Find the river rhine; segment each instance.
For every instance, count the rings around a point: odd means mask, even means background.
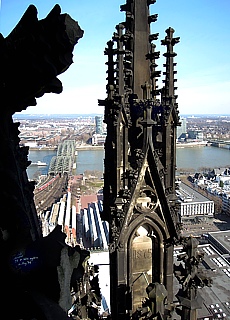
[[[177,148],[177,164],[178,172],[186,170],[203,171],[204,168],[209,168],[230,167],[230,150],[224,149],[208,146],[192,147]],[[82,173],[87,170],[95,170],[103,172],[104,158],[104,149],[100,150],[79,150],[77,158],[77,174]],[[57,155],[55,151],[44,150],[38,151],[31,150],[28,157],[32,162],[36,162],[39,160],[47,163],[47,167],[30,166],[27,170],[28,175],[30,179],[36,179],[38,175],[47,174],[48,170],[48,166],[53,155]]]

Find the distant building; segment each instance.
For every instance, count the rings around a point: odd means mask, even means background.
[[[199,130],[189,130],[188,133],[188,140],[192,140],[203,141],[204,138],[203,131]]]
[[[97,195],[93,194],[94,195],[85,195],[81,196],[81,218],[82,222],[83,232],[82,237],[83,235],[82,241],[85,247],[91,249],[96,248],[101,249],[108,250],[109,238],[109,227],[108,222],[101,220],[100,213],[102,209],[103,205],[103,201],[101,200],[98,201]]]
[[[211,244],[223,255],[225,255],[225,258],[229,259],[230,257],[230,230],[220,230],[222,231],[217,231],[208,233],[208,239]],[[230,276],[230,272],[229,273],[229,278]],[[229,269],[227,270],[230,271]]]
[[[102,134],[103,132],[103,117],[101,116],[95,116],[96,132],[96,134]]]
[[[226,214],[230,215],[230,192],[225,192],[224,194],[223,192],[222,199],[222,212]]]
[[[106,134],[93,134],[92,139],[92,145],[104,145],[106,138]]]
[[[177,129],[177,139],[184,139],[186,138],[187,128],[187,122],[186,118],[180,118],[181,126],[178,126]]]
[[[180,183],[179,189],[176,191],[180,205],[180,212],[181,218],[185,217],[200,216],[206,216],[213,217],[214,211],[214,202],[205,197],[196,191],[185,184],[184,183]]]
[[[38,146],[37,142],[35,141],[28,141],[24,143],[24,146],[28,146],[30,148],[37,148]]]

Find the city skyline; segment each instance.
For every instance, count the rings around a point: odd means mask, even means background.
[[[228,15],[230,7],[230,2],[222,0],[218,2],[211,0],[187,2],[180,0],[174,0],[172,5],[170,0],[157,0],[156,4],[151,7],[151,14],[158,13],[158,21],[152,25],[152,33],[159,33],[159,41],[156,42],[157,50],[161,52],[161,58],[159,62],[158,70],[164,71],[163,65],[164,61],[163,54],[166,50],[160,44],[160,40],[165,37],[165,30],[170,26],[175,29],[175,36],[179,36],[181,40],[176,49],[177,74],[178,98],[179,110],[181,114],[229,114],[230,97],[228,92],[230,85],[230,63],[228,57],[230,46],[230,35],[228,31],[230,24]],[[105,64],[107,57],[103,55],[106,44],[112,37],[116,24],[124,20],[124,13],[119,11],[120,5],[124,4],[124,0],[114,0],[109,4],[104,0],[97,1],[93,0],[87,0],[82,3],[75,2],[68,0],[60,0],[59,3],[62,9],[62,13],[69,13],[73,19],[77,20],[80,26],[85,32],[83,37],[75,47],[73,58],[74,62],[66,72],[58,77],[63,83],[63,91],[60,95],[46,94],[37,100],[37,106],[29,107],[21,113],[29,113],[42,114],[46,113],[55,114],[67,114],[92,113],[103,114],[103,107],[98,106],[97,99],[104,99],[106,95],[106,68]],[[0,31],[5,38],[16,25],[30,4],[29,0],[18,1],[12,0],[2,0],[1,5],[0,16],[1,22]],[[39,20],[46,17],[57,1],[52,0],[42,1],[34,0],[33,4],[37,7]],[[162,87],[162,81],[159,79],[159,87]]]

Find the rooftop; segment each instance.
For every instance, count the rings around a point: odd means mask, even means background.
[[[209,233],[210,236],[218,241],[229,253],[230,255],[230,230],[225,230],[227,231],[218,231]]]
[[[210,200],[198,192],[188,186],[182,182],[180,184],[179,190],[177,190],[177,194],[182,202],[210,202]]]

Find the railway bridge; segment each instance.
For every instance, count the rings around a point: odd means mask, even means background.
[[[71,175],[73,170],[76,165],[76,145],[75,140],[66,140],[61,143],[58,146],[57,152],[56,156],[52,157],[49,168],[48,173],[49,175],[53,175],[54,176],[58,174],[64,174]]]

